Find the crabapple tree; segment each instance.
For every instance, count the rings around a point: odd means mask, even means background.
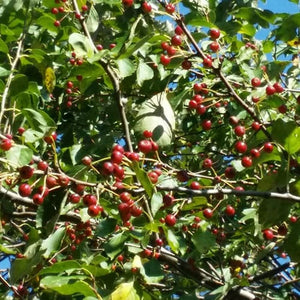
[[[294,299],[299,295],[300,229],[300,84],[299,80],[300,14],[275,13],[258,7],[257,1],[241,0],[188,0],[174,1],[152,0],[4,0],[0,9],[0,88],[1,100],[0,123],[0,258],[10,262],[8,270],[0,265],[0,291],[1,299],[180,299]],[[282,0],[297,10],[298,0]]]

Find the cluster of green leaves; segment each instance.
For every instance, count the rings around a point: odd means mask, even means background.
[[[192,295],[212,291],[206,299],[220,299],[234,286],[251,286],[251,276],[271,270],[270,257],[286,250],[293,261],[299,262],[299,222],[291,223],[289,217],[300,213],[298,196],[300,196],[299,175],[300,165],[299,114],[299,64],[296,59],[299,54],[299,14],[277,14],[259,9],[250,1],[181,1],[177,8],[185,12],[184,21],[193,40],[183,34],[183,42],[167,67],[160,63],[161,42],[170,42],[176,26],[183,21],[176,14],[167,14],[160,1],[149,1],[153,6],[152,14],[143,13],[141,0],[127,8],[119,1],[96,0],[92,1],[17,0],[3,2],[0,12],[0,46],[1,140],[8,133],[13,135],[14,144],[10,150],[1,152],[1,185],[6,190],[12,191],[16,197],[3,193],[1,200],[0,250],[4,253],[17,255],[10,270],[10,284],[16,286],[23,282],[39,299],[159,299],[177,294],[183,299],[196,299]],[[133,162],[126,158],[122,162],[125,172],[123,183],[136,203],[143,207],[143,215],[130,220],[130,227],[124,224],[118,210],[119,199],[114,176],[105,177],[101,172],[102,162],[110,159],[112,146],[116,143],[129,147],[123,126],[128,127],[135,150],[144,130],[153,131],[153,138],[160,146],[159,151]],[[47,175],[59,176],[63,172],[72,179],[68,187],[54,188],[41,206],[27,205],[18,198],[19,168],[30,163],[37,156],[50,164],[49,173],[38,172],[27,182],[34,186],[44,185]],[[225,282],[215,289],[198,285],[197,279],[159,257],[160,247],[155,243],[159,236],[165,247],[192,268],[201,268],[210,272],[212,265],[217,279]],[[85,192],[96,194],[104,212],[101,217],[91,218],[82,204],[67,203],[68,196],[80,182],[87,185]],[[287,193],[286,199],[227,195],[200,194],[188,188],[193,181],[199,182],[203,190],[243,187],[246,191]],[[273,153],[261,153],[250,168],[244,167],[234,145],[237,140],[246,141],[249,150],[253,148],[262,149],[265,142],[271,141],[274,147]],[[195,93],[193,87],[195,83],[206,83],[207,93],[203,95],[206,112],[201,116],[188,106]],[[289,284],[275,291],[272,286],[280,281],[276,277],[261,282],[259,292],[288,299]],[[213,53],[210,49],[211,39],[208,32],[210,28],[220,28],[220,51]],[[243,137],[237,137],[230,119],[234,115],[247,130]],[[286,91],[270,96],[266,95],[266,86],[279,81]],[[196,44],[214,59],[213,68],[205,68]],[[157,167],[162,171],[157,184],[152,183],[147,174]],[[261,231],[270,227],[277,236],[272,241],[265,241]],[[171,192],[177,201],[170,207],[164,207],[163,196]],[[177,221],[174,227],[161,222],[168,214],[176,214]],[[50,146],[43,139],[55,130],[60,138]],[[252,130],[253,115],[264,124],[264,130]],[[258,38],[260,28],[273,29],[262,42]],[[227,178],[224,173],[229,164],[235,169],[235,178]],[[93,167],[84,166],[81,161],[87,154],[93,158]],[[75,9],[85,4],[89,9],[76,19]],[[224,213],[227,205],[233,206],[237,212],[232,218]],[[254,89],[250,82],[253,77],[261,77],[262,85]],[[214,209],[213,218],[206,219],[202,210],[208,207]],[[212,159],[213,168],[203,169],[204,158]],[[92,229],[92,235],[79,236],[83,233],[82,224]],[[205,120],[212,121],[212,128],[206,131],[201,124]],[[186,71],[181,64],[188,60],[193,67]],[[280,234],[279,227],[288,229],[288,237]],[[55,8],[64,7],[64,12],[50,13]],[[283,114],[277,110],[285,104],[287,112]],[[299,277],[299,269],[293,269],[293,275]],[[79,240],[70,238],[74,230]],[[152,250],[150,256],[145,255],[144,249]],[[94,51],[100,43],[104,50]],[[21,135],[18,130],[21,126],[26,130]],[[55,20],[60,20],[60,26],[54,26]],[[296,199],[288,198],[290,191]],[[252,102],[253,97],[259,98],[258,102]]]

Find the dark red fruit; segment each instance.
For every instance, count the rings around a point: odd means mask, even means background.
[[[183,69],[188,70],[192,67],[192,64],[189,60],[185,59],[182,63],[181,65]]]
[[[269,142],[268,142],[264,144],[263,149],[265,152],[270,153],[272,152],[274,148],[272,144]]]
[[[276,93],[276,89],[272,86],[271,87],[270,85],[266,87],[266,94],[269,95],[274,95],[272,94]]]
[[[6,138],[2,140],[1,139],[1,143],[0,146],[2,150],[7,151],[12,147],[12,140],[7,138]]]
[[[78,194],[74,193],[75,194],[70,194],[68,197],[68,199],[70,202],[76,204],[74,203],[79,203],[81,198],[82,197]]]
[[[95,195],[91,194],[87,194],[83,196],[83,203],[87,206],[96,205],[97,203],[97,197]]]
[[[37,169],[45,172],[48,168],[48,163],[45,161],[39,161],[37,165]]]
[[[239,125],[237,126],[236,126],[234,130],[236,135],[238,136],[242,136],[244,135],[246,131],[244,126]]]
[[[231,217],[235,215],[235,208],[230,205],[227,205],[225,211],[226,215]]]
[[[165,8],[166,12],[170,14],[174,13],[175,11],[175,5],[171,3],[170,3],[166,5]]]
[[[55,20],[57,21],[53,21],[55,22],[53,23],[55,27],[59,27],[61,25],[59,20]]]
[[[257,131],[261,128],[261,124],[259,122],[255,121],[254,121],[251,126],[253,130]]]
[[[214,52],[217,52],[220,48],[220,46],[218,42],[215,41],[213,42],[209,45],[210,49]]]
[[[67,187],[69,184],[70,180],[68,176],[64,175],[60,175],[58,178],[58,184],[62,187]]]
[[[141,215],[143,211],[141,207],[136,205],[132,205],[134,206],[131,206],[130,212],[132,216],[137,217]]]
[[[181,26],[178,25],[177,27],[176,25],[175,32],[177,35],[182,35],[184,32]]]
[[[43,203],[44,199],[44,198],[41,194],[37,193],[33,195],[33,202],[37,205],[41,205]]]
[[[197,104],[197,109],[196,107],[197,114],[202,115],[206,112],[207,109],[205,105],[201,104]]]
[[[206,68],[210,68],[212,65],[212,59],[211,59],[207,57],[203,59],[203,66]]]
[[[116,150],[114,150],[111,155],[111,161],[116,164],[120,164],[121,163],[123,158],[123,154],[120,152]]]
[[[131,194],[127,192],[122,192],[119,196],[121,201],[124,203],[128,203],[131,199]]]
[[[46,181],[46,186],[50,189],[58,185],[57,179],[51,176],[47,176]]]
[[[108,176],[112,174],[113,174],[114,168],[114,166],[112,162],[108,161],[106,163],[105,161],[102,167],[102,171],[103,175]]]
[[[98,216],[101,211],[103,211],[102,207],[96,204],[97,205],[92,205],[88,206],[88,212],[87,210],[88,214],[92,217],[94,217]]]
[[[210,158],[206,158],[203,162],[203,166],[202,164],[203,168],[204,168],[208,169],[212,167],[213,164],[211,159]]]
[[[19,188],[19,194],[23,197],[27,197],[31,194],[32,190],[31,186],[29,184],[25,183],[24,183],[20,185]]]
[[[284,89],[280,84],[280,83],[277,82],[273,84],[273,86],[275,89],[277,93],[281,93],[285,90]]]
[[[182,39],[180,35],[176,35],[172,37],[171,40],[171,44],[174,46],[180,46],[182,42]]]
[[[21,178],[24,179],[28,179],[32,177],[34,173],[34,169],[32,167],[28,166],[25,166],[21,167],[19,171],[20,175]]]
[[[202,121],[202,125],[201,123],[203,129],[206,130],[206,131],[211,129],[212,124],[211,120],[206,119]]]
[[[151,131],[147,130],[146,129],[143,133],[143,136],[146,138],[151,138],[153,134]]]
[[[44,137],[44,141],[48,144],[51,144],[56,141],[57,137],[56,131],[55,133],[54,131],[51,135]]]
[[[225,170],[225,177],[229,179],[233,179],[235,177],[236,173],[235,169],[232,167],[227,167]]]
[[[150,180],[153,184],[157,183],[159,175],[158,177],[158,174],[154,171],[150,171],[148,174],[148,176]]]
[[[122,0],[122,4],[127,7],[129,7],[133,5],[134,1],[132,0]]]
[[[250,155],[254,158],[258,158],[260,155],[260,151],[258,149],[254,148],[250,150]]]
[[[171,194],[167,194],[163,196],[163,202],[165,207],[168,207],[173,205],[174,201],[174,196],[170,195]]]

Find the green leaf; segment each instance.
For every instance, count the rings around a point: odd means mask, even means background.
[[[152,259],[145,263],[144,265],[140,272],[144,279],[147,283],[156,283],[161,281],[164,277],[164,272],[162,271],[160,263],[156,259]]]
[[[200,253],[204,253],[208,251],[214,246],[216,242],[215,237],[211,232],[207,231],[202,232],[202,230],[197,230],[192,237],[192,241],[198,252],[199,251]]]
[[[297,31],[300,26],[300,13],[296,13],[298,14],[286,14],[286,18],[283,19],[281,25],[275,30],[275,34],[276,38],[285,42],[289,41],[293,39],[297,36]]]
[[[135,72],[136,68],[134,64],[132,63],[130,59],[126,58],[124,58],[116,60],[121,77],[125,78],[131,75]]]
[[[27,165],[32,159],[33,154],[33,150],[23,145],[17,144],[15,144],[10,150],[6,152],[6,159],[7,159],[9,163],[18,167],[25,165]]]
[[[60,249],[61,245],[62,242],[65,235],[65,229],[66,228],[62,227],[58,229],[53,233],[46,239],[42,242],[41,249],[41,250],[45,250],[44,257],[47,258],[51,255],[51,253]]]
[[[23,115],[26,119],[31,128],[32,129],[36,131],[42,132],[45,134],[52,132],[56,127],[56,124],[53,119],[49,117],[49,115],[45,112],[41,110],[35,110],[31,109],[27,108],[29,109],[23,109],[22,112]]]
[[[296,262],[300,262],[300,250],[299,252],[300,246],[300,234],[299,236],[300,228],[300,224],[298,221],[297,223],[291,224],[289,228],[290,228],[290,231],[288,235],[285,240],[284,245],[283,243],[283,248],[289,255],[292,261]]]
[[[67,260],[69,261],[60,261],[48,267],[43,268],[39,273],[40,275],[62,273],[68,271],[66,270],[75,269],[80,269],[81,267],[81,266],[77,261],[71,260]]]
[[[290,202],[286,200],[274,198],[270,198],[266,199],[262,199],[264,200],[260,203],[258,212],[259,216],[259,222],[262,226],[262,228],[267,228],[277,224],[277,225],[281,223],[287,219],[291,208],[293,204],[293,203]]]
[[[99,25],[99,16],[97,11],[93,5],[90,8],[86,23],[88,30],[92,33],[96,31]]]
[[[4,53],[8,53],[9,50],[5,42],[0,38],[0,52]]]
[[[107,236],[115,231],[115,227],[117,223],[117,220],[112,218],[108,218],[104,220],[102,220],[100,221],[96,228],[95,233],[96,236],[104,237]]]
[[[166,236],[166,237],[168,244],[175,253],[178,253],[179,247],[179,242],[176,236],[173,232],[172,230],[168,229],[169,230],[165,230]]]
[[[153,186],[145,170],[141,169],[138,163],[139,162],[133,161],[131,166],[136,174],[137,178],[145,190],[149,198],[151,198],[153,194],[154,188],[153,190]]]
[[[10,97],[16,96],[18,94],[24,91],[28,88],[28,77],[22,74],[18,74],[13,77],[10,87],[9,92]]]
[[[161,193],[157,192],[155,193],[154,193],[151,199],[151,211],[154,217],[156,214],[162,206],[163,202],[163,198]]]
[[[9,75],[10,73],[10,71],[2,67],[0,67],[0,77],[5,77]]]
[[[4,253],[5,254],[15,254],[16,252],[16,251],[6,247],[4,245],[0,244],[0,252]]]
[[[40,284],[40,286],[44,289],[52,290],[58,292],[59,294],[66,295],[71,295],[78,294],[86,296],[95,296],[95,292],[93,288],[87,283],[83,281],[87,277],[85,276],[78,275],[74,275],[66,277],[62,276],[47,276],[41,279]]]
[[[183,211],[190,211],[188,210],[198,209],[202,207],[207,204],[207,198],[202,196],[198,196],[200,197],[193,197],[191,202],[187,202],[182,208]]]
[[[140,61],[138,66],[137,73],[137,82],[139,86],[143,86],[142,85],[144,81],[152,79],[154,75],[154,73],[151,67],[150,67],[145,63],[142,61]]]
[[[134,282],[132,281],[133,282],[122,283],[117,287],[115,291],[111,294],[109,299],[112,300],[136,300],[140,299],[134,287]]]
[[[167,96],[165,92],[163,92],[154,96],[150,99],[146,101],[138,108],[139,112],[136,118],[135,131],[141,135],[142,135],[143,131],[148,130],[153,132],[153,139],[161,146],[170,146],[173,138],[173,133],[175,129],[175,117],[174,112],[166,96]]]
[[[77,33],[72,33],[69,37],[69,42],[78,56],[85,56],[92,57],[93,53],[93,49],[87,37],[81,34]]]
[[[125,242],[128,237],[128,232],[122,232],[124,233],[120,233],[111,238],[108,242],[104,244],[104,248],[108,256],[112,259],[114,259],[116,255],[120,253],[123,249],[124,245]]]

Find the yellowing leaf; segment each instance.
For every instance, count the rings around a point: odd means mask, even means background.
[[[111,294],[110,299],[111,300],[138,300],[139,298],[133,286],[133,282],[128,282],[130,283],[123,283],[119,285],[115,291]]]
[[[300,46],[300,39],[298,38],[294,38],[294,39],[287,42],[287,44],[293,47],[297,47]]]
[[[142,266],[142,264],[140,256],[136,255],[135,256],[132,263],[132,268],[136,268],[140,269]]]
[[[48,67],[45,72],[44,77],[44,84],[48,92],[50,93],[54,90],[56,79],[54,71],[51,67]]]

